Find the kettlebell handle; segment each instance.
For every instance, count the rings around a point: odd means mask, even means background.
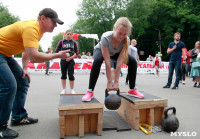
[[[106,87],[105,92],[105,97],[106,97],[110,94],[107,92],[109,92]],[[118,89],[116,94],[119,96],[120,94],[120,89]]]
[[[173,110],[173,114],[176,115],[176,108],[174,107],[168,107],[170,108],[166,108],[164,111],[164,115],[166,119],[168,116],[168,112],[169,110]]]

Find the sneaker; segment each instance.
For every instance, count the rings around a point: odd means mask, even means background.
[[[19,134],[17,134],[19,133],[11,129],[7,128],[7,125],[0,125],[0,138],[7,138],[12,139],[18,137]]]
[[[185,81],[182,81],[182,84],[185,85]]]
[[[72,94],[76,94],[76,92],[72,89],[70,93]]]
[[[173,85],[172,89],[178,89],[178,87],[174,86]]]
[[[93,97],[93,92],[86,91],[88,92],[82,97],[82,101],[91,101],[91,100]]]
[[[193,87],[197,87],[197,83],[196,81]]]
[[[35,119],[30,117],[27,117],[23,118],[23,119],[18,121],[14,120],[14,118],[11,119],[11,126],[25,125],[29,124],[33,124],[38,122],[38,119]]]
[[[136,89],[132,89],[134,90],[129,90],[128,93],[129,96],[133,96],[139,98],[145,98],[143,97],[145,96]]]
[[[63,89],[60,94],[66,94],[66,90]]]
[[[162,87],[164,88],[170,88],[170,86],[169,85],[165,85],[165,86]]]

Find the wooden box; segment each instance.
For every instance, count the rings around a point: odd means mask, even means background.
[[[127,93],[123,92],[121,94],[120,92],[121,100],[121,105],[119,109],[117,111],[118,114],[136,130],[139,130],[139,124],[142,123],[148,124],[153,126],[160,125],[164,112],[164,108],[168,106],[167,105],[168,100],[157,97],[147,93],[144,93],[143,91],[144,97],[143,99],[132,97],[134,96],[128,96]]]
[[[82,99],[83,94],[68,94],[60,96],[59,111],[60,134],[60,138],[64,138],[65,136],[69,136],[78,135],[79,137],[83,137],[84,133],[95,132],[98,134],[96,135],[101,135],[102,133],[103,113],[103,110],[104,104],[100,103],[97,99],[93,98],[90,102],[82,102],[81,97]]]

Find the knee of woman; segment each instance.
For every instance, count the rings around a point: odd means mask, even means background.
[[[61,76],[62,81],[63,80],[66,80],[67,78],[67,76]]]
[[[69,76],[69,79],[70,81],[74,81],[75,80],[74,76]]]
[[[93,65],[96,66],[102,66],[100,65],[104,62],[100,59],[96,59],[93,61]]]

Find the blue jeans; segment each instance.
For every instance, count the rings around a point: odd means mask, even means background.
[[[28,115],[25,108],[24,107],[28,89],[29,87],[29,81],[27,76],[24,77],[26,78],[22,78],[22,69],[16,60],[13,59],[15,58],[9,57],[4,56],[6,55],[0,54],[0,125],[8,124],[7,123],[8,121],[10,116],[11,110],[12,112],[12,116],[15,120],[19,120],[27,116]]]
[[[181,66],[180,68],[181,64],[181,60],[176,60],[178,61],[170,61],[169,64],[169,68],[168,81],[167,85],[170,86],[171,86],[173,74],[174,72],[174,68],[175,70],[176,77],[175,81],[174,86],[178,87],[180,78],[181,70]]]

